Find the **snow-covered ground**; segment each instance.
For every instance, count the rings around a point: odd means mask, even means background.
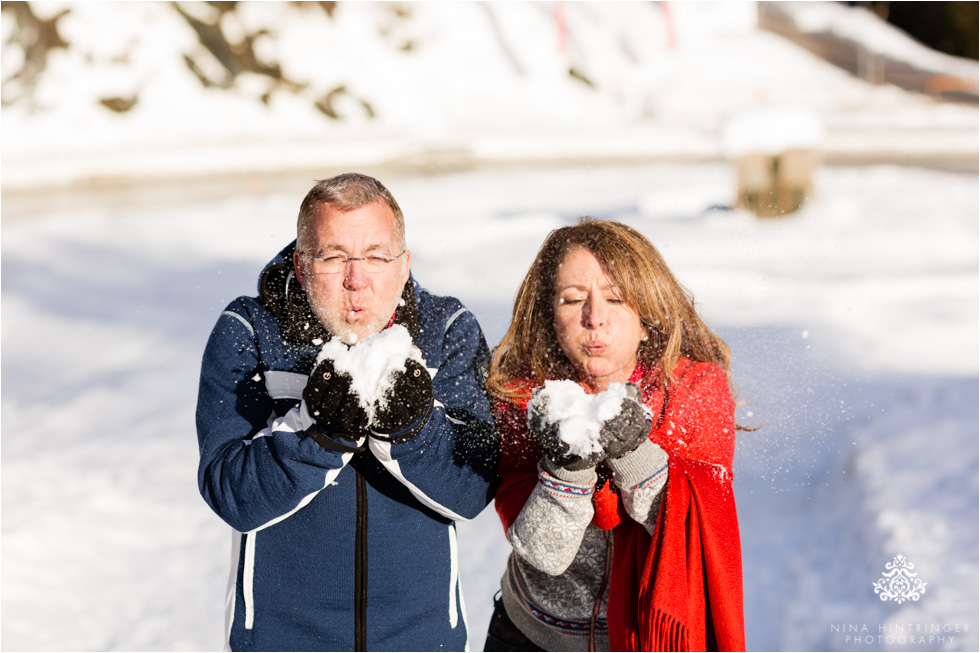
[[[193,414],[201,352],[217,314],[236,295],[253,293],[259,268],[293,236],[297,207],[312,178],[343,168],[375,168],[405,209],[414,275],[432,290],[460,297],[476,313],[493,345],[508,325],[513,295],[545,233],[584,214],[623,220],[649,236],[732,348],[742,422],[763,427],[740,437],[735,467],[744,559],[747,638],[751,650],[974,650],[978,649],[978,330],[978,175],[883,165],[818,169],[814,197],[797,215],[765,221],[734,211],[735,174],[726,162],[689,162],[719,156],[719,133],[731,117],[747,110],[791,105],[814,116],[827,128],[827,148],[863,157],[976,154],[978,108],[942,104],[892,88],[865,85],[754,26],[754,3],[670,3],[671,19],[655,3],[565,3],[566,47],[558,50],[552,3],[413,3],[415,17],[378,36],[386,6],[341,3],[334,21],[249,4],[246,14],[286,35],[276,52],[289,76],[313,80],[306,94],[279,94],[267,109],[255,104],[256,80],[223,95],[190,86],[179,56],[194,40],[154,3],[72,5],[64,30],[91,51],[59,54],[39,94],[43,112],[3,107],[2,340],[2,605],[4,650],[208,650],[220,648],[230,536],[197,494]],[[473,649],[480,649],[508,547],[493,511],[460,526],[462,572]],[[377,118],[329,122],[309,107],[314,93],[343,82],[377,109]],[[872,587],[901,553],[927,587],[919,600],[882,601]],[[120,117],[91,106],[99,94],[142,90],[138,108]],[[432,175],[431,162],[516,162]],[[250,180],[184,183],[174,179],[199,174],[234,174]],[[85,179],[134,183],[116,195],[83,185]],[[598,82],[594,91],[566,75],[569,62]],[[609,166],[609,160],[671,158],[679,161]],[[419,44],[412,56],[396,52],[406,37]],[[155,27],[134,33],[132,14]],[[128,50],[130,66],[116,66],[121,51]]]
[[[834,626],[906,624],[966,624],[970,630],[946,645],[860,646],[864,649],[975,649],[977,645],[977,335],[978,331],[977,176],[902,168],[823,168],[818,176],[819,198],[794,217],[766,222],[732,211],[702,211],[731,195],[733,172],[724,164],[515,170],[386,179],[406,211],[415,276],[434,291],[459,295],[478,315],[491,343],[506,329],[513,294],[546,232],[585,213],[628,221],[650,237],[732,347],[743,422],[763,426],[739,440],[735,470],[743,537],[748,642],[751,649],[853,649]],[[5,649],[215,649],[221,646],[222,600],[227,570],[228,530],[197,496],[193,413],[201,350],[217,314],[235,295],[253,292],[259,268],[291,237],[300,196],[263,194],[164,209],[106,207],[4,222],[2,249],[3,594]],[[492,509],[460,528],[464,584],[475,649],[480,647],[508,547]],[[914,563],[928,590],[918,602],[882,602],[871,588],[898,552]]]

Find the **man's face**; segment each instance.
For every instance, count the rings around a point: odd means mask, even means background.
[[[337,256],[352,258],[371,257],[393,258],[402,252],[395,236],[394,216],[389,206],[380,200],[345,213],[327,204],[321,204],[303,251],[294,253],[294,264],[298,280],[306,293],[313,313],[329,332],[349,345],[380,331],[387,326],[397,306],[410,269],[410,253],[383,265],[380,272],[366,272],[362,261],[349,261],[340,272],[324,273],[324,265],[310,260],[301,254],[321,259]]]

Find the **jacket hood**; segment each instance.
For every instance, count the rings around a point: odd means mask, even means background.
[[[291,271],[293,270],[293,254],[296,249],[296,241],[295,239],[285,247],[268,262],[260,273],[258,279],[258,292],[261,297],[263,290],[263,282],[267,273],[270,269],[285,266]]]
[[[296,278],[293,260],[296,244],[295,239],[278,253],[263,269],[258,278],[258,297],[263,306],[275,316],[280,326],[283,340],[291,344],[311,346],[327,342],[332,336],[314,315],[311,309],[305,292]],[[411,274],[403,289],[400,302],[388,326],[397,323],[405,326],[414,340],[419,331],[417,296],[420,289]]]

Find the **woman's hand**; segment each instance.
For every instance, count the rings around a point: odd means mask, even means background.
[[[528,405],[528,429],[540,444],[547,458],[558,467],[562,467],[571,471],[578,471],[594,467],[607,455],[601,448],[585,457],[570,453],[570,445],[559,437],[559,422],[549,422],[547,416],[548,400],[547,396],[542,396],[543,385],[534,391]]]
[[[601,424],[594,451],[587,454],[571,453],[571,445],[560,437],[559,424],[548,420],[548,396],[543,393],[543,386],[535,390],[528,405],[528,428],[540,444],[547,458],[557,466],[573,471],[577,471],[594,467],[606,458],[617,459],[633,451],[648,437],[653,424],[651,412],[641,403],[641,390],[634,383],[626,383],[626,396],[621,401],[619,413]]]
[[[603,450],[603,458],[617,459],[635,450],[649,435],[653,424],[652,415],[649,409],[641,403],[642,395],[638,386],[632,383],[626,383],[627,395],[622,401],[621,408],[619,414],[603,423],[600,432],[600,440]]]

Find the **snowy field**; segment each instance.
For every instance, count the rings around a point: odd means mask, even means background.
[[[817,177],[818,198],[797,215],[767,222],[721,208],[731,200],[734,179],[727,164],[517,169],[384,179],[405,209],[415,276],[434,291],[457,295],[475,311],[493,344],[506,328],[513,294],[546,232],[586,214],[623,220],[650,236],[732,348],[742,422],[763,426],[738,442],[735,470],[743,543],[748,648],[755,650],[975,650],[977,646],[978,176],[893,167],[822,168]],[[213,650],[222,647],[223,594],[228,570],[229,531],[198,497],[193,416],[201,351],[215,319],[229,299],[254,292],[258,269],[291,238],[300,195],[262,194],[160,209],[126,206],[85,209],[4,222],[2,246],[2,408],[3,646],[5,650]],[[473,649],[480,649],[508,547],[494,512],[460,526],[462,570]],[[928,589],[919,601],[881,602],[872,587],[899,552],[912,562]],[[853,644],[851,626],[885,634],[933,625],[967,628],[941,642]]]

